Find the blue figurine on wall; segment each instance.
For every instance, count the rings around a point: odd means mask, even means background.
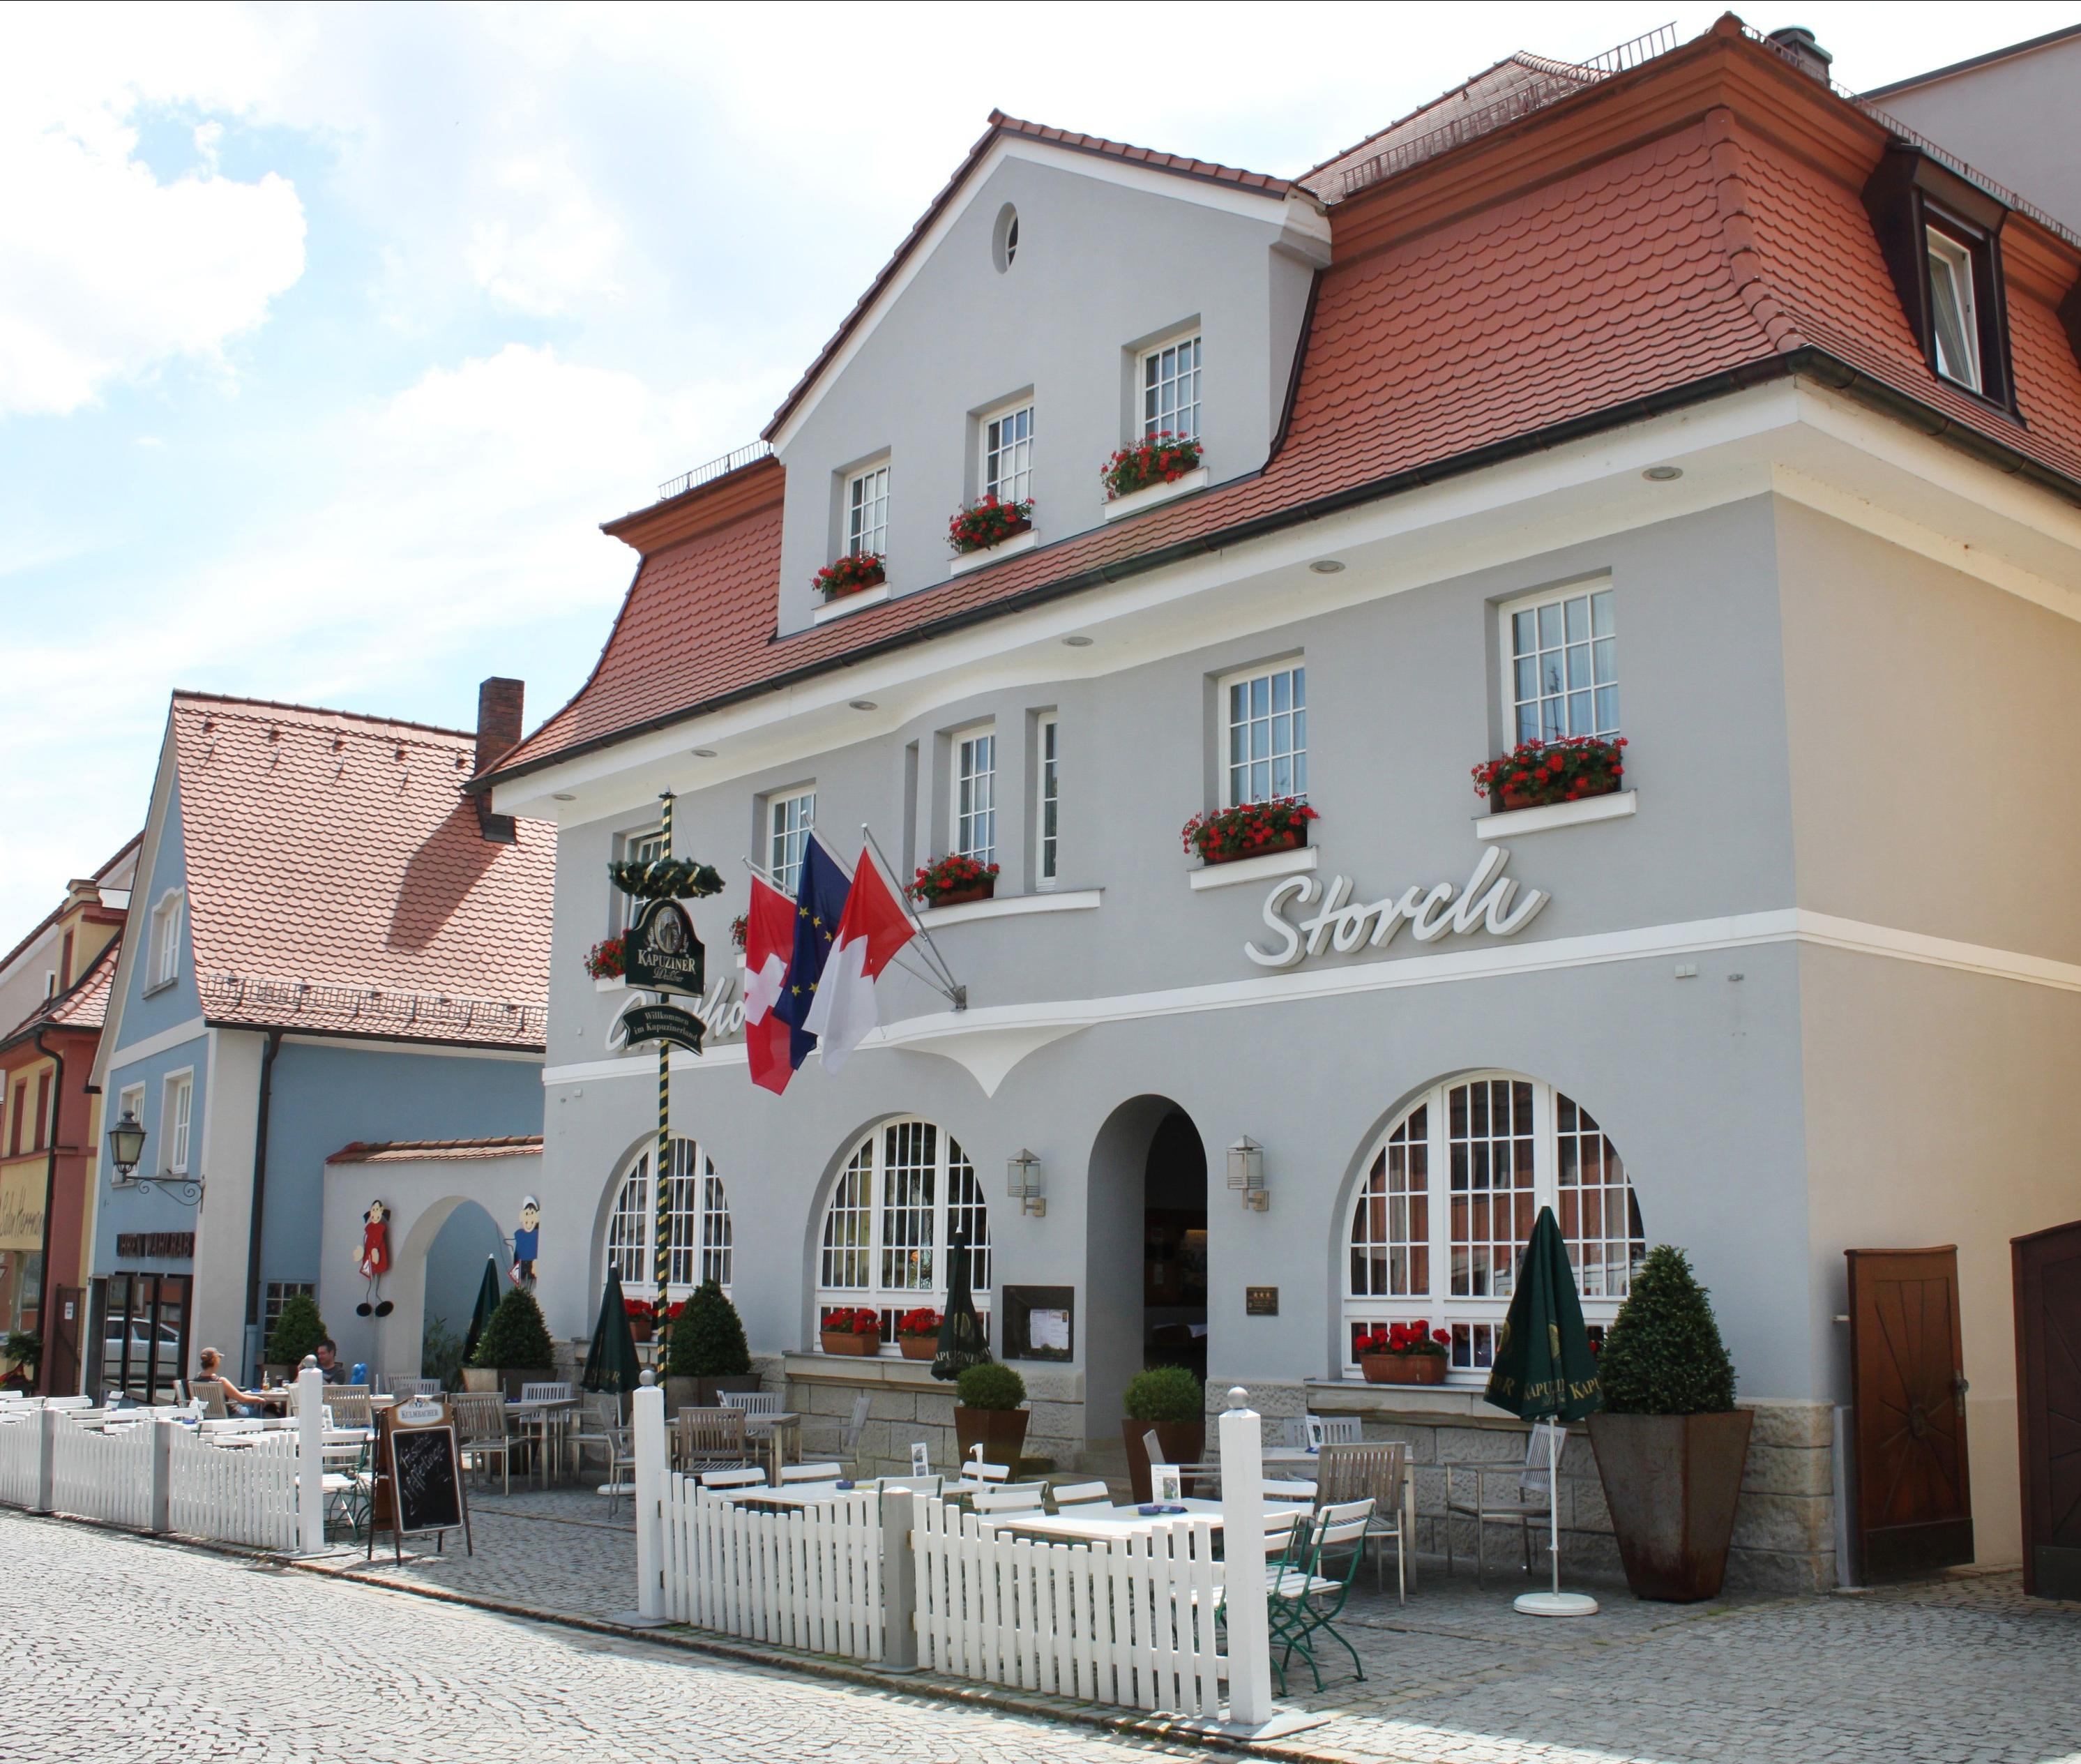
[[[540,1214],[539,1202],[532,1195],[524,1198],[520,1210],[519,1223],[513,1240],[514,1261],[509,1275],[514,1284],[532,1289],[535,1283]]]

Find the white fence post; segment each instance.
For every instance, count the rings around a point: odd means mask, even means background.
[[[324,1551],[323,1428],[324,1379],[313,1359],[306,1361],[297,1378],[297,1478],[299,1532],[298,1554],[313,1556]]]
[[[180,1423],[154,1418],[145,1425],[150,1428],[149,1497],[146,1528],[154,1534],[163,1534],[170,1531],[171,1442]]]
[[[1229,1391],[1230,1407],[1218,1419],[1224,1534],[1226,1542],[1225,1603],[1229,1648],[1230,1721],[1255,1728],[1272,1717],[1268,1603],[1263,1577],[1255,1568],[1261,1558],[1265,1520],[1260,1416],[1246,1407],[1247,1391],[1238,1386]]]
[[[663,1505],[668,1469],[666,1434],[665,1391],[656,1384],[654,1371],[644,1370],[641,1386],[633,1395],[633,1446],[634,1457],[637,1560],[638,1585],[637,1616],[645,1623],[662,1623],[666,1619],[663,1580]]]
[[[887,1489],[881,1495],[881,1585],[884,1627],[882,1664],[889,1671],[907,1672],[918,1670],[919,1656],[916,1619],[916,1565],[913,1535],[915,1501],[911,1489]]]
[[[46,1406],[39,1413],[40,1435],[36,1494],[32,1511],[46,1515],[53,1511],[55,1480],[55,1452],[58,1427],[71,1424],[64,1412]]]

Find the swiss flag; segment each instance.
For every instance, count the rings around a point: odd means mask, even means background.
[[[815,997],[803,1026],[818,1037],[822,1065],[835,1071],[878,1021],[872,983],[897,954],[916,933],[914,924],[899,897],[864,846]]]
[[[751,879],[751,903],[747,918],[745,994],[747,1054],[753,1082],[778,1094],[784,1091],[808,1046],[799,1057],[792,1050],[796,1031],[772,1010],[784,984],[794,941],[795,906],[788,896],[756,874]]]

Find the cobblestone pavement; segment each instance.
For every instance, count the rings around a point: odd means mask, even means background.
[[[0,1512],[0,1627],[15,1692],[0,1724],[0,1756],[12,1764],[151,1764],[260,1758],[312,1764],[546,1764],[638,1758],[650,1764],[787,1764],[796,1759],[918,1764],[1120,1764],[1183,1754],[1174,1749],[874,1689],[806,1680],[614,1636],[588,1635],[74,1524]]]

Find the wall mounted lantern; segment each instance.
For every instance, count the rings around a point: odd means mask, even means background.
[[[147,1135],[131,1109],[126,1107],[120,1120],[108,1130],[107,1139],[111,1159],[117,1173],[111,1185],[113,1189],[166,1194],[184,1205],[199,1205],[203,1187],[200,1179],[172,1173],[159,1177],[135,1177],[132,1174],[142,1158]]]
[[[1042,1192],[1042,1167],[1040,1160],[1028,1150],[1023,1149],[1007,1161],[1007,1192],[1011,1198],[1020,1201],[1023,1214],[1036,1217],[1045,1216],[1046,1202]]]
[[[1262,1212],[1268,1210],[1269,1195],[1266,1187],[1262,1147],[1246,1135],[1228,1149],[1228,1187],[1241,1194],[1245,1207],[1249,1210]]]

